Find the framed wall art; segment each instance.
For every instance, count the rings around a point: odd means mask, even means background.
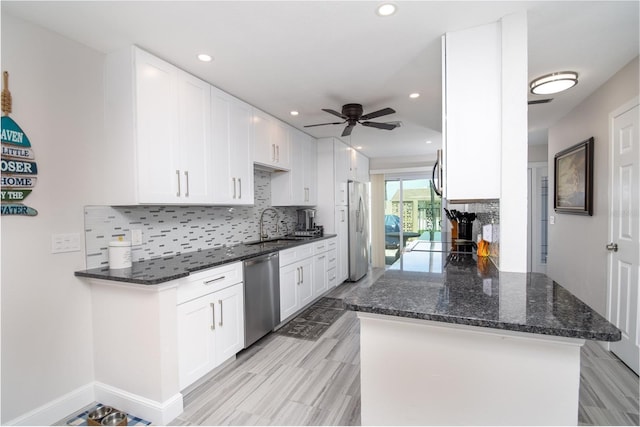
[[[554,192],[554,210],[558,213],[563,213],[585,215],[593,215],[593,166],[594,138],[592,137],[556,154],[554,158],[554,175],[555,179]]]

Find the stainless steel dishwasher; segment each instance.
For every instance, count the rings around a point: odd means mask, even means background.
[[[244,260],[244,281],[245,349],[271,331],[280,321],[280,300],[279,277],[279,252],[276,252]]]

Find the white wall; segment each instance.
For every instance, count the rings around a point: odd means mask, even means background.
[[[601,314],[606,316],[607,264],[608,253],[605,249],[609,235],[608,203],[609,169],[609,113],[639,94],[639,63],[637,58],[624,67],[583,102],[549,130],[548,156],[549,172],[549,205],[551,210],[553,206],[554,166],[554,155],[560,151],[591,137],[595,137],[594,158],[594,216],[585,216],[550,213],[555,216],[555,225],[549,225],[549,253],[547,275],[570,291]]]
[[[83,269],[85,264],[84,251],[58,254],[51,254],[51,237],[53,233],[79,233],[83,242],[83,205],[91,190],[89,149],[91,145],[103,143],[103,108],[102,55],[56,34],[2,13],[2,69],[10,73],[9,85],[13,100],[13,118],[23,129],[31,141],[39,171],[37,186],[24,203],[38,210],[37,217],[2,217],[1,364],[2,378],[1,423],[24,421],[16,418],[40,412],[41,406],[74,393],[80,393],[80,400],[92,397],[85,393],[93,380],[91,298],[89,286],[73,276],[75,270]],[[56,406],[45,412],[54,417],[66,409]],[[46,423],[47,419],[30,418],[31,422]]]
[[[537,144],[535,145],[528,145],[528,162],[532,163],[533,162],[547,162],[548,154],[548,144]]]

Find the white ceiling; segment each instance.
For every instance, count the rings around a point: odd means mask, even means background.
[[[398,112],[373,121],[402,121],[402,126],[390,132],[359,126],[344,140],[371,157],[433,158],[436,149],[441,146],[441,69],[440,36],[444,33],[491,22],[516,11],[527,10],[529,25],[529,79],[555,71],[573,70],[581,74],[576,88],[554,96],[554,102],[529,107],[530,144],[545,143],[547,128],[572,109],[639,53],[639,1],[549,1],[535,2],[513,1],[395,1],[399,10],[391,17],[378,17],[374,11],[378,1],[199,1],[123,2],[74,1],[16,2],[2,0],[2,11],[38,24],[104,53],[108,53],[135,44],[300,129],[316,137],[340,136],[344,126],[302,127],[309,124],[340,121],[320,108],[339,110],[344,103],[362,103],[366,113],[390,106]],[[212,63],[200,63],[195,56],[203,51],[215,57]],[[408,99],[412,91],[422,94],[418,99]],[[288,113],[295,109],[301,113],[296,118]]]

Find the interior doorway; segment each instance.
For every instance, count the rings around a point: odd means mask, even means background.
[[[398,260],[405,247],[417,239],[437,241],[441,240],[441,198],[435,193],[432,181],[423,174],[418,175],[385,176],[385,197],[384,201],[385,225],[385,263],[388,266],[393,264]]]
[[[528,222],[528,242],[527,271],[546,274],[547,268],[548,242],[548,166],[546,162],[528,163],[528,187],[529,191]]]

